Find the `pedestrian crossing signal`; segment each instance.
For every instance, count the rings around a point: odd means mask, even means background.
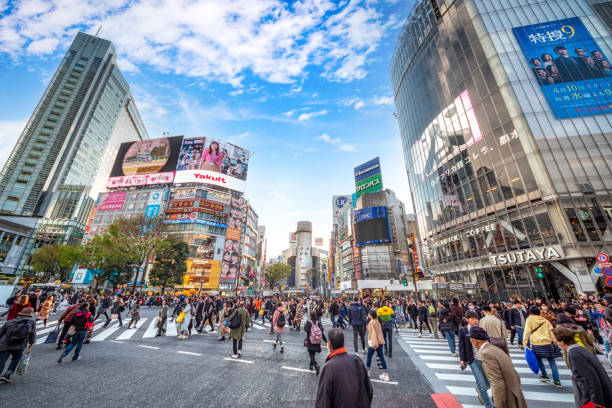
[[[543,268],[539,267],[535,267],[537,268],[534,268],[534,270],[537,274],[538,278],[544,278],[543,272]]]

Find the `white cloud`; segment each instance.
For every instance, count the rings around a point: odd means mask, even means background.
[[[305,121],[311,119],[315,117],[324,115],[328,113],[328,110],[322,110],[320,111],[306,112],[299,115],[297,118],[298,121]]]
[[[387,31],[396,22],[378,12],[375,5],[359,0],[338,1],[330,0],[299,0],[291,3],[280,0],[229,0],[223,1],[159,0],[154,2],[125,0],[19,0],[14,2],[10,10],[0,21],[0,51],[17,58],[24,55],[42,55],[64,50],[79,30],[92,33],[102,25],[101,37],[113,41],[120,56],[124,69],[129,70],[140,64],[148,64],[162,71],[227,83],[239,88],[247,73],[272,83],[292,83],[308,74],[308,67],[314,65],[322,67],[324,77],[334,81],[352,81],[366,77],[370,54],[377,49]],[[292,91],[299,92],[300,86],[295,86]]]
[[[376,96],[372,99],[372,103],[374,103],[376,105],[393,105],[393,97],[391,96]]]
[[[336,152],[340,151],[347,152],[355,152],[356,150],[355,146],[350,144],[344,143],[341,138],[333,138],[326,134],[322,134],[312,139],[315,141],[319,141],[336,146]]]
[[[25,127],[27,120],[23,119],[24,120],[16,120],[0,121],[0,169],[4,166],[18,138]]]
[[[126,72],[139,72],[139,70],[137,66],[129,60],[124,58],[118,58],[117,62],[119,67],[121,71]]]
[[[229,95],[234,96],[242,95],[245,91],[244,88],[239,88],[241,89],[238,89],[228,92]]]

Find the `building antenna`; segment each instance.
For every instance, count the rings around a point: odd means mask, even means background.
[[[98,35],[100,32],[102,28],[102,26],[100,25],[97,30],[96,35],[95,33],[95,37],[98,37]]]

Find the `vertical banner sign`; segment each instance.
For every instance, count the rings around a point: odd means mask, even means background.
[[[230,211],[228,219],[224,252],[221,268],[220,281],[232,282],[235,280],[240,269],[240,251],[241,239],[246,213],[246,202],[241,192],[232,192]]]
[[[612,76],[612,68],[608,59],[579,18],[572,18],[513,28],[513,33],[541,88],[555,117],[560,119],[601,114],[612,112],[612,87],[609,81]]]

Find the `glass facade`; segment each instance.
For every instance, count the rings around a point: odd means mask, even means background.
[[[498,300],[515,296],[566,297],[575,292],[595,290],[589,274],[593,256],[611,240],[610,206],[612,197],[612,134],[611,115],[587,113],[568,119],[556,119],[513,33],[513,28],[556,20],[578,17],[605,54],[609,56],[610,33],[586,0],[567,1],[563,7],[556,1],[459,0],[455,1],[420,1],[413,9],[399,38],[392,62],[391,72],[403,148],[422,246],[422,266],[442,281],[478,283],[482,295]]]

